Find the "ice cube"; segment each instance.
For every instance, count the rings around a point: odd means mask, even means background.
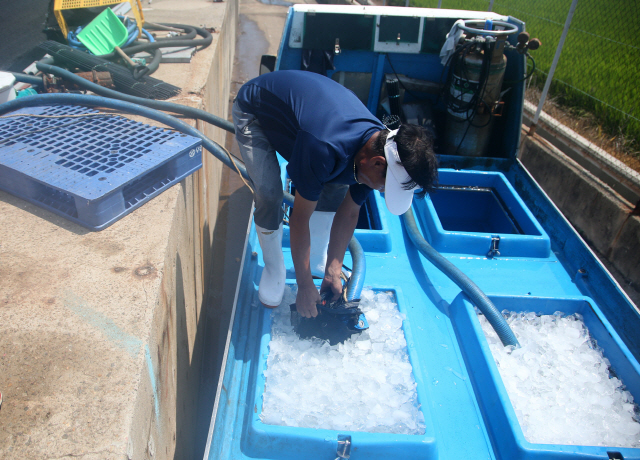
[[[295,334],[289,322],[289,311],[286,303],[274,310],[267,368],[263,371],[266,381],[261,418],[264,423],[314,428],[411,434],[423,434],[425,429],[423,416],[417,407],[416,385],[408,358],[402,324],[403,316],[399,313],[392,294],[365,289],[362,293],[360,306],[367,316],[370,326],[369,330],[335,346],[316,339],[301,341]],[[284,297],[295,300],[295,290],[287,288]],[[403,413],[402,420],[397,422],[393,412]]]
[[[599,349],[591,345],[592,341],[580,315],[565,316],[559,312],[549,315],[537,316],[531,312],[519,313],[507,312],[505,316],[520,342],[521,348],[510,351],[492,339],[495,333],[484,317],[479,314],[479,320],[486,335],[495,361],[510,398],[526,439],[531,443],[593,445],[639,448],[640,424],[632,418],[636,408],[630,393],[624,389],[621,381],[617,377],[609,378],[609,362]],[[623,423],[622,414],[629,414]]]

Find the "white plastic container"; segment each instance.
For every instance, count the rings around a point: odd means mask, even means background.
[[[5,72],[0,72],[0,104],[6,102],[10,101],[16,98],[16,93],[13,87],[15,83],[15,77],[11,73]]]

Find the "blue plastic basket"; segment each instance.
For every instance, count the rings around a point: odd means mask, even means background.
[[[90,229],[99,230],[107,227],[202,166],[202,148],[200,139],[170,130],[154,127],[116,115],[67,117],[60,116],[100,113],[92,109],[76,106],[52,106],[23,109],[11,114],[44,115],[48,117],[27,116],[0,118],[0,189],[38,205]]]

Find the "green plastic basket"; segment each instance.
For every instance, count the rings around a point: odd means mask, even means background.
[[[126,28],[122,22],[113,12],[110,8],[107,8],[91,21],[78,35],[78,39],[95,55],[105,55],[113,52],[115,48],[123,45],[129,36]]]

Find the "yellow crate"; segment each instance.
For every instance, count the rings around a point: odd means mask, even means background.
[[[63,10],[87,8],[106,6],[122,3],[124,0],[54,0],[54,14],[65,38],[67,37],[69,31],[62,13]],[[136,20],[140,34],[141,32],[144,21],[140,0],[127,0],[129,1]]]

